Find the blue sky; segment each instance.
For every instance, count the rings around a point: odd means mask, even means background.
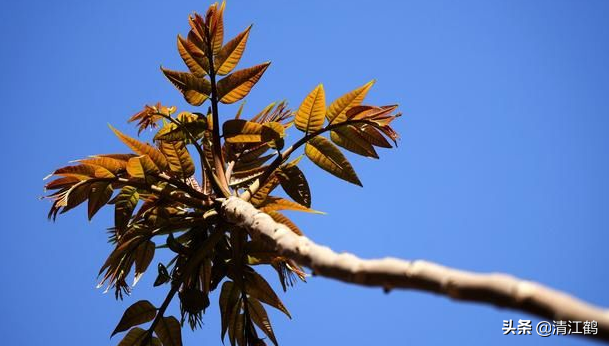
[[[366,102],[374,104],[400,103],[404,116],[395,124],[402,137],[397,150],[382,151],[379,162],[349,155],[363,183],[363,189],[328,176],[309,163],[303,164],[313,190],[313,206],[329,215],[292,215],[311,238],[341,251],[350,251],[365,257],[393,256],[411,259],[425,259],[468,270],[507,272],[564,290],[599,305],[609,306],[606,274],[609,208],[609,100],[609,2],[597,1],[258,1],[229,1],[226,16],[229,37],[255,22],[242,67],[271,60],[271,67],[247,100],[246,114],[252,114],[273,100],[288,99],[295,108],[315,85],[323,81],[329,100],[374,78],[378,79]],[[159,101],[192,110],[160,73],[158,66],[184,70],[174,44],[177,33],[186,34],[188,13],[207,9],[205,1],[107,1],[15,1],[4,4],[0,17],[1,67],[0,100],[4,110],[4,183],[1,213],[4,247],[0,253],[3,303],[0,331],[6,345],[116,345],[120,339],[108,337],[126,307],[138,299],[162,300],[164,292],[150,287],[155,275],[146,274],[131,296],[120,302],[96,289],[96,273],[110,250],[104,229],[111,224],[112,210],[103,211],[90,223],[81,208],[51,224],[45,219],[49,203],[40,200],[44,175],[68,161],[91,154],[127,151],[108,129],[108,122],[132,135],[136,132],[125,120],[145,104]],[[591,343],[573,337],[502,336],[503,319],[541,319],[521,313],[484,306],[452,302],[445,298],[411,291],[396,291],[386,296],[381,290],[350,286],[323,278],[314,278],[281,296],[294,317],[292,321],[273,311],[271,318],[281,345],[341,344],[362,345],[434,345],[448,341],[455,344],[532,345],[548,342],[558,345],[583,345]],[[217,302],[213,302],[201,331],[184,331],[185,345],[220,344]]]

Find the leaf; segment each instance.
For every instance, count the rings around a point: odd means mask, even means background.
[[[330,138],[335,144],[357,154],[367,157],[378,158],[378,155],[373,147],[360,133],[361,131],[351,126],[343,126],[331,131]]]
[[[276,174],[273,174],[267,181],[264,185],[260,187],[257,191],[250,199],[250,203],[257,207],[264,203],[267,198],[272,191],[280,184],[279,179]]]
[[[246,292],[250,295],[267,304],[281,311],[291,318],[291,316],[286,308],[273,290],[265,279],[257,273],[253,271],[246,271],[245,274]]]
[[[109,171],[115,175],[125,170],[126,168],[126,161],[113,158],[109,157],[92,157],[90,158],[78,160],[80,163],[104,168]]]
[[[223,127],[223,135],[228,143],[255,143],[268,142],[273,140],[277,140],[283,137],[284,133],[284,127],[278,123],[268,123],[263,125],[261,124],[241,119],[232,119],[224,122]]]
[[[167,161],[162,153],[157,149],[148,144],[128,136],[122,133],[118,130],[110,126],[113,132],[132,150],[139,155],[147,155],[161,171],[165,171],[168,165]]]
[[[139,194],[136,188],[131,186],[124,186],[114,200],[115,208],[115,226],[117,230],[123,229],[126,227],[136,207],[139,200]]]
[[[231,315],[235,305],[238,301],[239,296],[239,292],[237,288],[232,281],[225,281],[222,286],[219,301],[221,317],[221,339],[224,339],[226,332],[228,328]]]
[[[271,340],[276,346],[278,345],[278,343],[275,336],[268,316],[263,306],[258,300],[251,298],[247,300],[249,309],[249,314],[251,319]]]
[[[155,243],[149,240],[139,245],[135,250],[134,254],[135,266],[135,271],[133,287],[137,283],[145,271],[146,271],[154,256],[155,250]]]
[[[247,29],[242,32],[233,39],[223,46],[216,57],[214,64],[218,75],[225,75],[231,72],[238,64],[244,52],[249,35],[252,26],[250,25]]]
[[[142,346],[141,343],[144,337],[147,332],[144,330],[140,328],[132,328],[126,335],[118,345],[119,346]]]
[[[284,215],[276,211],[266,211],[265,213],[272,217],[274,221],[284,224],[286,226],[296,234],[299,235],[303,235],[303,232],[299,229],[297,225],[295,224],[288,218]]]
[[[98,167],[93,165],[85,164],[70,166],[63,167],[56,170],[51,174],[44,178],[47,179],[53,175],[57,175],[67,177],[87,178],[91,178],[95,177],[95,174]]]
[[[215,11],[213,17],[212,16],[211,29],[212,33],[211,42],[212,51],[214,55],[218,54],[221,49],[223,43],[224,31],[223,14],[225,7],[225,0],[221,4],[219,9]],[[216,4],[213,4],[215,9]]]
[[[131,177],[136,178],[144,179],[148,176],[152,174],[159,174],[159,168],[155,164],[150,157],[146,155],[141,155],[143,156],[134,157],[129,160],[127,164],[127,172]]]
[[[305,176],[301,170],[295,165],[287,165],[282,167],[278,173],[278,177],[281,185],[284,190],[293,200],[302,205],[307,207],[311,207],[311,194],[309,186]]]
[[[113,193],[113,189],[110,183],[106,182],[96,182],[91,184],[89,197],[88,208],[88,218],[90,221],[93,217],[99,210],[102,207],[109,201]]]
[[[208,99],[211,92],[211,84],[207,79],[198,77],[191,73],[181,72],[165,69],[161,67],[162,71],[167,78],[183,95],[188,103],[195,106],[198,106]]]
[[[195,173],[195,166],[193,161],[184,142],[180,141],[174,142],[160,142],[160,150],[166,157],[171,171],[178,174],[183,180],[191,176]]]
[[[299,211],[313,213],[323,214],[323,213],[309,208],[292,201],[285,199],[277,197],[267,197],[263,205],[258,208],[264,212],[273,211],[286,210]]]
[[[197,115],[190,113],[184,112],[178,115],[178,119],[181,123],[181,126],[171,123],[166,124],[162,129],[158,131],[154,138],[155,141],[164,141],[168,142],[179,141],[183,141],[188,144],[192,142],[188,133],[197,140],[201,138],[203,134],[208,128],[208,124],[204,117],[198,117]]]
[[[307,143],[305,147],[305,154],[316,165],[337,177],[357,185],[362,186],[362,185],[351,165],[340,151],[340,150],[324,137],[320,136],[316,136]]]
[[[295,127],[306,133],[310,133],[318,130],[322,128],[324,121],[324,116],[326,111],[325,98],[325,93],[322,84],[319,84],[303,101],[295,115]]]
[[[264,73],[270,64],[270,62],[265,63],[248,68],[237,71],[229,75],[218,82],[218,97],[221,103],[231,104],[244,98],[248,94]]]
[[[157,309],[156,307],[146,300],[140,300],[127,308],[117,326],[113,332],[112,336],[116,334],[127,330],[132,327],[151,321],[155,318]]]
[[[161,341],[164,346],[182,346],[181,327],[179,321],[175,317],[172,316],[168,317],[164,317],[159,320],[159,322],[155,328],[155,332]]]
[[[375,81],[373,80],[364,85],[352,91],[345,94],[337,99],[328,107],[326,115],[330,124],[335,123],[344,122],[347,118],[346,113],[352,108],[356,106],[360,105],[363,100]]]
[[[44,188],[47,190],[53,190],[65,188],[67,187],[68,188],[81,181],[81,179],[77,177],[71,176],[66,176],[68,177],[64,177],[56,179],[46,184]]]
[[[364,125],[361,129],[360,133],[365,140],[374,146],[385,148],[392,148],[392,146],[378,130],[373,127],[369,125]]]
[[[209,68],[209,63],[208,59],[203,51],[198,48],[195,44],[185,39],[178,35],[177,45],[179,53],[182,58],[189,69],[195,77],[201,78],[208,74]]]

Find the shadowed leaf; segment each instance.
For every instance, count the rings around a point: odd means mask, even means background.
[[[175,317],[172,316],[168,317],[164,317],[159,320],[159,322],[155,328],[155,332],[161,341],[164,346],[182,346],[181,327],[179,321]]]
[[[124,134],[118,130],[110,126],[113,132],[132,150],[139,155],[147,155],[154,163],[158,168],[162,171],[166,169],[168,165],[167,161],[162,153],[157,149],[148,144],[128,136]]]
[[[245,273],[246,289],[247,293],[252,296],[256,298],[262,302],[271,306],[281,311],[291,318],[291,316],[286,308],[268,283],[264,278],[257,273],[253,271],[246,271]]]
[[[89,197],[88,210],[88,218],[90,221],[93,217],[99,210],[102,207],[109,201],[113,193],[113,189],[110,183],[106,182],[98,182],[91,184]]]
[[[155,253],[155,243],[149,240],[149,241],[144,242],[137,247],[134,252],[135,269],[135,273],[133,287],[137,283],[143,274],[147,269],[153,258]]]
[[[378,158],[378,155],[371,143],[370,143],[359,133],[362,131],[350,126],[343,126],[331,131],[330,138],[335,144],[357,154],[367,157]]]
[[[114,331],[113,330],[112,336],[116,334],[127,330],[132,327],[151,321],[155,318],[156,314],[156,309],[149,301],[145,300],[140,300],[129,307],[124,313],[122,317]]]
[[[261,303],[255,299],[248,299],[249,314],[251,319],[269,338],[276,346],[278,343],[274,334],[271,323],[265,310]]]
[[[306,207],[311,207],[311,194],[309,186],[304,173],[295,165],[287,165],[282,167],[278,173],[278,177],[281,185],[285,192],[296,202]]]
[[[340,150],[324,137],[320,136],[316,136],[307,143],[305,147],[305,154],[316,165],[337,177],[357,185],[362,186],[362,185],[351,165],[340,151]]]

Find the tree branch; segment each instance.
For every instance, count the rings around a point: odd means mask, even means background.
[[[253,238],[265,241],[282,255],[292,259],[301,265],[311,268],[315,274],[342,281],[361,285],[381,287],[387,290],[395,288],[419,290],[443,295],[458,300],[484,303],[534,314],[550,320],[593,321],[598,321],[598,335],[583,335],[609,342],[609,310],[597,307],[562,292],[531,281],[527,281],[505,274],[496,273],[482,274],[453,269],[427,261],[408,261],[392,258],[365,260],[348,253],[339,254],[327,247],[318,245],[306,237],[297,235],[284,225],[276,222],[268,215],[258,210],[247,202],[235,197],[230,197],[222,202],[221,212],[226,220],[246,229]]]

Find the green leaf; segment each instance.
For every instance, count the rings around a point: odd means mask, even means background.
[[[132,327],[151,321],[155,318],[157,309],[149,301],[145,300],[140,300],[129,307],[124,313],[120,321],[114,331],[113,330],[112,336],[116,334],[127,330]]]
[[[320,83],[303,101],[295,115],[295,127],[306,133],[310,133],[318,130],[322,128],[324,121],[324,117],[326,110],[324,86]]]
[[[337,177],[357,185],[362,186],[360,181],[351,165],[338,148],[325,138],[321,136],[317,136],[308,141],[305,147],[305,154],[316,165]]]
[[[164,346],[182,346],[181,327],[179,321],[175,317],[172,316],[168,317],[164,317],[159,320],[159,322],[155,328],[155,332],[161,341]]]

